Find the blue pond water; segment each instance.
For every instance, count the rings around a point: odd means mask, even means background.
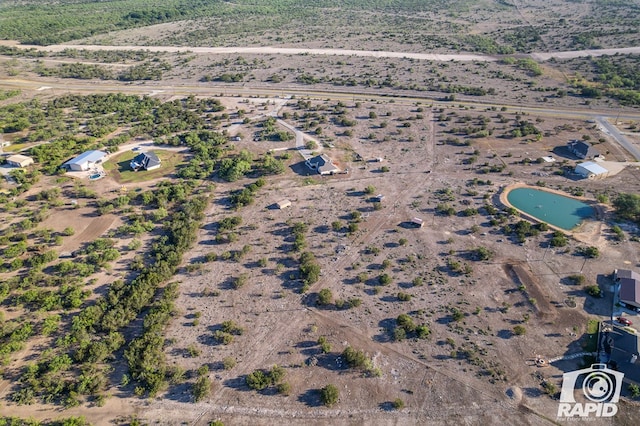
[[[510,204],[516,208],[542,221],[566,230],[570,230],[574,228],[578,225],[585,219],[594,215],[594,209],[590,206],[582,202],[572,198],[541,190],[530,188],[518,188],[510,191],[506,196]]]

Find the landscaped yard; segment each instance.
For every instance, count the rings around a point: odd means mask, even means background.
[[[119,183],[130,183],[147,181],[171,174],[175,171],[176,166],[182,162],[184,158],[183,154],[178,152],[162,150],[154,150],[154,151],[162,163],[160,168],[150,171],[143,170],[137,171],[132,171],[129,164],[132,159],[140,153],[135,151],[128,151],[118,155],[104,163],[104,168],[113,179]]]

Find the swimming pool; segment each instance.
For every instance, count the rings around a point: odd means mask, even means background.
[[[517,209],[541,221],[565,230],[570,230],[576,227],[584,220],[596,214],[594,208],[585,203],[574,198],[543,190],[526,187],[511,189],[507,195],[507,199],[510,204]]]

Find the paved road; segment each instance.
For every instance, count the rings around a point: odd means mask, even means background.
[[[634,144],[625,137],[616,127],[606,120],[606,117],[596,117],[596,120],[600,126],[600,130],[612,137],[624,148],[631,154],[633,155],[636,160],[640,161],[640,149]]]
[[[430,102],[436,107],[451,105],[451,102],[438,101],[428,96],[397,96],[400,94],[378,94],[366,91],[361,92],[333,90],[311,90],[299,87],[270,88],[269,86],[223,86],[212,84],[203,84],[167,85],[152,83],[135,84],[110,81],[99,82],[65,81],[47,81],[44,87],[42,80],[12,79],[14,80],[0,80],[0,88],[48,91],[55,93],[109,93],[118,92],[142,95],[151,95],[164,92],[173,95],[219,96],[222,92],[223,96],[263,96],[279,98],[286,94],[309,98],[340,100],[354,100],[361,97],[370,100],[388,101],[392,99],[398,104],[414,104],[418,102]],[[627,120],[640,120],[640,112],[635,111],[605,110],[596,110],[584,107],[566,108],[551,108],[540,106],[509,105],[505,102],[483,102],[469,98],[461,98],[455,101],[455,105],[466,105],[476,107],[505,107],[511,112],[515,111],[540,116],[563,117],[569,119],[590,119],[601,123],[601,128],[617,141],[637,159],[640,160],[640,151],[612,125],[606,121],[606,117]]]

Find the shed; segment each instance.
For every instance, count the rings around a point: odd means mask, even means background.
[[[424,222],[422,219],[415,217],[411,219],[411,222],[419,228],[422,228],[424,223]]]
[[[376,202],[382,202],[380,201],[384,200],[385,196],[383,194],[379,194],[377,195],[372,199]]]
[[[290,200],[286,199],[285,199],[278,201],[276,204],[279,209],[284,209],[290,207],[291,207],[292,204]]]
[[[24,155],[18,154],[10,156],[6,159],[8,165],[15,167],[26,167],[34,163],[34,160],[30,157]]]
[[[64,163],[62,167],[66,168],[71,171],[87,171],[93,166],[102,162],[107,155],[107,153],[102,151],[94,150],[90,150],[92,151],[87,151],[80,155]]]
[[[607,177],[609,175],[609,171],[598,163],[591,161],[578,164],[575,169],[575,172],[585,178],[590,179],[599,179]]]

